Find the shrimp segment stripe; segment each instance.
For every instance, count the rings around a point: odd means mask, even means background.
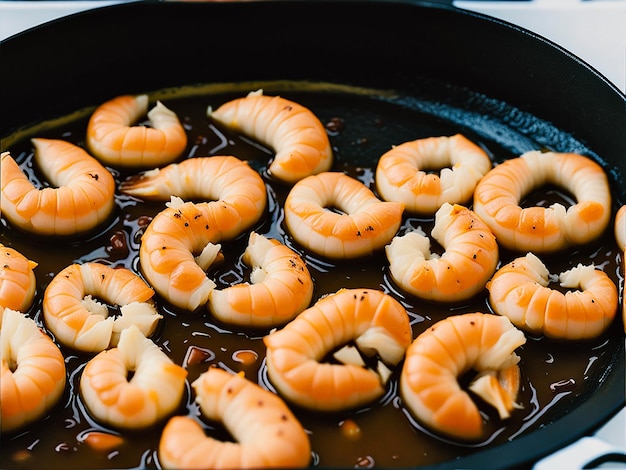
[[[134,325],[122,330],[117,347],[101,352],[87,362],[80,379],[80,389],[81,395],[89,411],[99,422],[126,429],[142,429],[154,425],[174,412],[182,401],[187,371],[175,363],[154,343],[143,335],[139,329]],[[135,372],[129,380],[129,372]]]
[[[435,215],[435,224],[432,231],[433,238],[437,240],[446,251],[440,256],[433,255],[430,250],[430,239],[420,231],[413,231],[401,236],[395,236],[385,250],[392,279],[405,291],[420,298],[442,302],[454,302],[468,299],[482,291],[496,269],[499,258],[499,249],[495,237],[487,225],[472,211],[462,206],[444,203]]]
[[[610,219],[611,197],[607,176],[601,166],[589,158],[576,154],[532,151],[502,163],[488,172],[477,185],[474,195],[474,210],[492,230],[503,247],[518,251],[532,251],[536,253],[552,252],[571,246],[587,243],[597,238],[607,227]],[[554,184],[570,191],[576,199],[576,203],[569,208],[557,203],[547,208],[538,206],[522,208],[520,202],[523,196],[548,183]]]
[[[42,418],[61,398],[66,386],[67,377],[64,357],[57,345],[37,325],[34,320],[17,311],[6,309],[1,314],[0,342],[1,372],[0,379],[0,424],[2,432],[15,431]]]
[[[258,140],[262,143],[271,146],[275,152],[275,156],[269,167],[269,173],[278,179],[288,183],[293,183],[307,176],[329,170],[333,159],[331,146],[325,128],[316,116],[307,108],[297,103],[278,96],[267,96],[259,92],[252,92],[246,97],[233,100],[223,104],[215,110],[209,109],[208,113],[210,117],[227,126]]]
[[[294,238],[305,247],[315,253],[335,259],[350,259],[370,254],[384,246],[396,233],[401,223],[403,208],[402,203],[382,201],[364,184],[358,180],[340,172],[326,172],[302,179],[293,186],[286,199],[284,208],[286,225]],[[337,208],[344,213],[333,213],[329,208]]]
[[[244,468],[306,468],[311,460],[311,447],[307,433],[280,397],[241,376],[212,367],[193,382],[192,387],[203,415],[210,420],[222,422],[237,442],[223,442],[206,435],[204,430],[196,420],[186,416],[178,416],[171,418],[163,430],[159,445],[159,457],[165,468],[179,470],[205,468],[221,469]]]
[[[52,235],[71,236],[88,232],[103,223],[113,211],[115,204],[114,200],[115,182],[111,173],[94,158],[81,148],[63,140],[36,138],[32,140],[35,150],[35,160],[45,177],[54,187],[37,188],[30,181],[8,152],[2,154],[0,175],[2,195],[0,205],[3,216],[12,224],[25,231],[41,235]]]
[[[101,104],[93,113],[87,125],[87,145],[94,156],[103,162],[114,166],[125,167],[155,167],[170,163],[183,154],[187,144],[186,133],[176,114],[159,102],[148,112],[149,99],[147,95],[130,96],[122,95]],[[152,127],[132,125],[146,113]]]
[[[0,309],[7,308],[24,312],[32,305],[36,290],[36,278],[34,270],[38,263],[28,259],[18,251],[10,247],[5,246],[0,243]]]
[[[596,338],[608,328],[617,312],[618,306],[618,296],[617,287],[607,274],[591,265],[578,265],[560,274],[559,278],[561,286],[570,289],[564,293],[549,286],[550,274],[543,262],[532,253],[522,256],[499,268],[487,285],[489,292],[489,301],[494,311],[509,318],[515,325],[527,331],[565,340],[574,340]]]
[[[310,409],[330,411],[345,409],[365,404],[381,396],[385,392],[380,376],[374,371],[351,364],[341,365],[318,362],[328,353],[352,340],[363,353],[369,355],[378,354],[384,363],[395,365],[403,358],[405,350],[411,340],[411,330],[406,310],[392,297],[377,289],[342,289],[333,294],[323,297],[280,330],[274,332],[265,337],[267,370],[271,381],[288,400]]]
[[[84,352],[99,352],[111,346],[116,346],[121,331],[129,325],[137,325],[146,336],[152,335],[161,317],[151,302],[154,292],[138,275],[126,268],[115,268],[96,262],[88,262],[81,264],[72,264],[56,274],[45,290],[43,301],[43,312],[46,325],[62,344],[76,350]],[[120,315],[116,317],[108,316],[108,308],[92,298],[105,300],[108,304],[120,306]]]
[[[443,203],[460,204],[467,203],[471,198],[478,182],[491,168],[491,161],[485,151],[461,134],[457,134],[450,137],[432,137],[405,142],[396,146],[381,156],[377,164],[375,176],[377,190],[384,200],[402,202],[407,211],[419,214],[433,214]],[[428,169],[440,169],[439,175],[427,172]]]
[[[520,358],[513,352],[527,341],[523,333],[519,330],[506,317],[478,312],[452,316],[440,321],[419,335],[408,347],[400,378],[400,392],[403,400],[412,415],[429,428],[441,434],[467,441],[478,439],[482,432],[483,421],[478,408],[469,395],[459,384],[458,377],[470,369],[478,371],[499,371],[517,364]]]

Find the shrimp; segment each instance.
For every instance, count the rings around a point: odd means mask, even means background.
[[[229,238],[233,238],[240,233],[243,223],[240,215],[232,205],[214,202],[202,203],[185,202],[174,195],[167,208],[157,214],[148,226],[141,238],[140,253],[140,262],[142,271],[148,281],[160,295],[175,307],[193,311],[207,303],[210,295],[216,285],[207,275],[206,271],[219,256],[221,246],[218,241]]]
[[[1,364],[0,387],[0,425],[2,433],[14,431],[38,420],[58,402],[62,396],[66,385],[66,370],[64,358],[59,348],[37,325],[34,320],[17,311],[6,308],[3,313],[0,331],[0,350]]]
[[[143,94],[135,96],[123,95],[112,99],[98,106],[91,116],[87,126],[86,141],[90,152],[101,161],[112,166],[128,168],[147,167],[155,167],[173,162],[182,155],[187,145],[187,135],[176,114],[158,101],[148,113],[149,97]],[[146,114],[151,127],[134,124]]]
[[[429,428],[439,433],[465,441],[479,439],[482,433],[483,421],[477,406],[458,382],[459,377],[472,369],[478,372],[498,372],[517,365],[520,359],[514,351],[526,342],[525,334],[504,317],[476,312],[451,316],[439,321],[419,335],[408,348],[400,377],[400,393],[403,401],[412,415]],[[511,409],[518,390],[514,390],[509,405]]]
[[[318,362],[332,350],[353,340],[360,351],[370,357],[378,354],[383,364],[396,365],[403,359],[405,351],[412,339],[408,315],[403,306],[387,293],[374,289],[343,289],[323,297],[280,330],[275,331],[264,337],[266,348],[266,362],[269,378],[283,396],[300,406],[318,411],[336,411],[360,406],[378,398],[384,393],[383,374],[351,363],[343,365]],[[379,361],[378,371],[385,370],[381,366]]]
[[[43,306],[44,321],[49,329],[63,345],[84,352],[99,352],[117,344],[121,331],[132,325],[136,325],[144,335],[149,336],[154,332],[159,321],[162,317],[151,302],[154,292],[137,274],[125,268],[115,268],[96,262],[88,262],[83,264],[72,264],[56,274],[44,291]],[[101,299],[113,306],[120,306],[120,316],[109,316],[108,306],[99,302],[95,298]]]
[[[90,413],[101,423],[125,429],[140,429],[149,427],[163,420],[173,413],[180,405],[184,394],[187,371],[182,367],[174,363],[153,341],[147,338],[136,326],[132,325],[121,332],[117,347],[102,351],[88,361],[80,377],[80,390],[81,396]],[[128,379],[130,371],[132,377]]]
[[[457,134],[450,137],[432,137],[406,142],[394,147],[380,157],[376,168],[375,179],[378,192],[384,200],[403,202],[406,211],[426,215],[433,214],[445,202],[453,204],[464,204],[471,200],[475,188],[478,182],[492,167],[491,160],[485,151],[461,134]],[[439,174],[426,172],[430,169],[441,169]]]
[[[296,241],[314,253],[331,258],[342,259],[355,258],[368,255],[381,248],[391,240],[399,228],[404,208],[401,203],[380,201],[370,189],[358,180],[340,172],[325,172],[320,174],[307,177],[294,184],[287,197],[284,206],[286,226]],[[328,210],[337,208],[343,213],[338,213]]]
[[[618,210],[615,217],[614,227],[614,231],[615,239],[619,247],[622,251],[626,251],[626,205],[622,205]]]
[[[616,214],[614,225],[615,238],[622,252],[622,274],[624,279],[624,283],[626,286],[626,205],[622,205],[618,210]],[[624,326],[624,330],[626,333],[626,301],[624,291],[624,285],[622,288],[622,315]]]
[[[501,267],[487,284],[490,304],[495,312],[508,318],[518,327],[531,333],[541,333],[548,337],[569,340],[591,339],[597,337],[607,329],[616,314],[618,307],[618,296],[617,287],[607,275],[593,266],[579,264],[575,267],[559,274],[560,287],[571,289],[564,293],[549,287],[550,273],[542,261],[534,253],[529,253]]]
[[[430,239],[419,229],[397,237],[385,248],[392,279],[405,291],[420,298],[442,302],[451,302],[467,300],[483,290],[487,282],[495,271],[499,260],[499,250],[495,237],[487,225],[472,211],[462,206],[445,203],[436,213],[432,236],[446,251],[440,256],[430,252]]]
[[[224,205],[228,205],[238,213],[241,219],[239,225],[234,226],[233,230],[237,235],[255,223],[260,219],[267,204],[267,193],[265,185],[260,175],[246,163],[233,156],[213,156],[192,158],[132,177],[123,182],[120,188],[124,193],[144,199],[168,201],[173,195],[182,199],[200,199],[212,201]],[[234,237],[234,233],[228,235]]]
[[[0,243],[0,309],[5,308],[25,312],[32,304],[36,290],[36,277],[34,271],[38,263],[30,260],[16,250]]]
[[[330,170],[333,159],[332,150],[325,128],[316,116],[307,108],[297,103],[278,96],[267,96],[262,94],[262,90],[249,93],[246,97],[233,100],[223,104],[215,110],[208,109],[209,116],[224,125],[242,133],[272,148],[275,152],[274,159],[268,167],[270,175],[286,183],[293,183],[307,176]]]
[[[588,243],[597,238],[607,227],[610,219],[611,195],[607,177],[601,166],[589,158],[573,153],[563,153],[531,151],[519,157],[508,160],[489,171],[478,184],[475,191],[473,209],[493,231],[502,246],[512,250],[539,253],[553,252],[572,246]],[[574,196],[577,202],[567,209],[562,204],[556,203],[547,208],[537,206],[524,208],[520,207],[521,197],[548,184],[553,184],[566,189]]]
[[[22,230],[40,235],[74,235],[88,232],[103,223],[110,215],[114,208],[115,181],[111,173],[82,148],[63,140],[36,138],[31,140],[35,149],[35,160],[45,177],[54,187],[36,188],[31,182],[8,152],[3,153],[1,159],[1,176],[2,196],[0,200],[1,211],[8,221]]]
[[[158,455],[164,468],[181,470],[185,469],[276,468],[306,468],[311,460],[311,449],[308,436],[300,423],[280,397],[239,375],[212,366],[192,383],[197,401],[204,416],[211,420],[222,422],[237,442],[222,442],[206,435],[204,430],[198,422],[189,417],[178,416],[171,418],[163,430],[159,445]]]
[[[226,323],[255,327],[277,326],[285,323],[309,306],[313,293],[313,281],[305,263],[298,254],[277,240],[267,238],[252,231],[248,245],[243,255],[243,262],[252,267],[250,278],[252,284],[243,283],[220,290],[214,289],[209,298],[209,308],[215,317]]]

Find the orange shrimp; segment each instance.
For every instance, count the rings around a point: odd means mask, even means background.
[[[206,271],[218,257],[221,247],[218,241],[233,238],[241,232],[244,224],[240,215],[232,205],[214,202],[204,203],[183,202],[180,198],[173,197],[165,210],[158,213],[146,229],[141,239],[140,254],[141,269],[147,280],[161,296],[174,306],[191,311],[207,304],[210,295],[216,285],[207,275]]]
[[[618,210],[615,217],[614,228],[614,232],[615,238],[619,248],[623,251],[626,251],[626,205],[622,205]]]
[[[329,258],[354,258],[371,254],[389,242],[396,233],[401,223],[404,206],[398,202],[388,202],[379,200],[371,190],[358,180],[340,172],[325,172],[320,174],[307,177],[294,184],[287,197],[284,206],[286,225],[294,239],[310,251]],[[328,209],[337,208],[344,213],[337,213]]]
[[[616,214],[614,225],[615,238],[622,251],[622,272],[624,280],[624,285],[626,285],[626,205],[622,205],[618,210]],[[626,306],[625,291],[626,287],[622,286],[622,315],[624,326],[624,330],[626,333]]]
[[[335,293],[323,297],[280,330],[274,331],[265,337],[267,371],[271,381],[282,395],[292,402],[313,410],[334,411],[356,407],[370,402],[384,394],[383,373],[384,365],[396,365],[403,359],[405,351],[412,339],[408,315],[404,307],[391,296],[375,289],[341,289]],[[344,365],[318,362],[332,350],[351,341],[355,341],[357,348],[367,356],[378,355],[382,361],[378,372],[350,363]]]
[[[35,160],[45,177],[54,187],[36,188],[31,182],[8,152],[2,153],[1,160],[1,178],[2,196],[0,200],[1,211],[8,221],[22,230],[41,235],[75,235],[89,231],[104,222],[110,215],[114,208],[115,180],[110,172],[80,147],[62,140],[36,138],[31,140],[35,148]]]
[[[589,158],[573,153],[563,153],[531,151],[519,157],[508,160],[489,171],[477,185],[474,196],[474,210],[492,230],[503,247],[518,251],[532,251],[536,253],[552,252],[572,246],[588,243],[598,237],[607,227],[610,219],[611,195],[607,177],[601,166]],[[547,208],[537,206],[525,208],[520,207],[520,200],[533,190],[547,185],[553,184],[566,189],[574,196],[577,202],[567,209],[562,204],[556,203]]]
[[[60,400],[66,385],[66,370],[64,358],[59,348],[37,325],[35,321],[17,311],[7,308],[3,312],[0,330],[0,350],[1,364],[0,387],[0,428],[3,433],[14,431],[41,418]]]
[[[543,333],[546,337],[570,340],[590,339],[598,336],[607,329],[616,314],[618,307],[618,294],[616,285],[604,272],[597,269],[592,265],[583,266],[582,264],[559,274],[560,287],[571,289],[564,293],[550,288],[550,273],[541,260],[531,252],[501,267],[494,275],[487,285],[490,304],[496,313],[506,316],[518,327],[532,333]]]
[[[269,174],[284,182],[293,183],[307,176],[329,170],[333,160],[332,151],[328,136],[324,127],[317,117],[307,108],[297,103],[278,96],[267,96],[262,94],[262,90],[249,93],[246,97],[233,100],[223,104],[215,110],[209,108],[208,115],[224,125],[257,140],[263,144],[272,147],[276,154],[269,167]]]
[[[393,148],[381,156],[376,167],[375,179],[378,192],[384,200],[402,202],[408,212],[427,215],[435,213],[444,202],[455,204],[463,204],[470,201],[477,183],[492,167],[491,160],[485,151],[461,134],[457,134],[450,137],[432,137],[405,142]],[[435,169],[440,170],[439,174],[426,171]]]
[[[102,351],[87,362],[80,378],[80,393],[89,412],[101,423],[125,429],[139,429],[149,427],[163,420],[173,413],[180,405],[184,394],[187,371],[182,367],[174,363],[153,341],[147,338],[136,326],[132,325],[121,332],[117,347]],[[128,379],[130,371],[133,377]]]
[[[250,278],[252,284],[243,283],[220,290],[214,289],[209,298],[209,308],[213,315],[223,322],[253,327],[277,326],[285,323],[309,306],[313,293],[313,281],[305,263],[299,255],[277,240],[267,238],[252,231],[248,245],[243,255],[243,262],[252,267]]]
[[[148,113],[149,97],[143,94],[135,96],[122,95],[112,99],[98,106],[92,115],[88,123],[86,137],[87,146],[92,154],[101,161],[112,166],[129,168],[146,167],[154,167],[170,163],[181,156],[187,145],[187,135],[176,114],[158,101]],[[147,113],[150,126],[133,125]]]
[[[36,290],[36,277],[33,269],[39,264],[28,259],[16,250],[0,243],[0,309],[7,308],[19,311],[24,312],[32,305]]]
[[[468,299],[480,292],[496,269],[499,258],[499,250],[495,237],[491,231],[474,212],[462,206],[444,203],[436,214],[432,235],[446,251],[440,256],[430,252],[430,239],[420,230],[413,231],[401,236],[396,236],[385,249],[392,279],[404,290],[420,298],[442,302],[454,302]]]
[[[232,228],[238,235],[260,219],[267,204],[267,193],[265,185],[260,175],[245,162],[233,156],[194,157],[159,169],[152,170],[130,178],[121,184],[121,191],[130,195],[149,200],[170,200],[171,196],[176,196],[182,199],[199,199],[217,202],[233,207],[241,217],[241,224]],[[226,235],[234,236],[234,233]]]
[[[151,335],[162,317],[151,302],[154,292],[137,274],[125,268],[115,268],[96,262],[88,262],[83,264],[72,264],[56,274],[45,290],[43,301],[43,312],[46,325],[62,344],[82,352],[99,352],[117,344],[121,331],[131,325],[135,325],[147,336]],[[109,316],[108,306],[94,299],[101,299],[113,306],[120,306],[120,316]]]
[[[171,418],[163,430],[159,446],[159,458],[164,468],[182,470],[187,469],[302,468],[307,467],[311,459],[311,449],[308,436],[300,423],[280,397],[239,375],[212,367],[193,382],[192,386],[196,394],[196,400],[204,416],[213,421],[221,421],[237,442],[222,442],[206,435],[205,431],[197,421],[189,417],[178,416]]]
[[[477,312],[447,317],[419,335],[408,348],[400,379],[400,391],[402,399],[413,416],[429,428],[439,433],[462,440],[475,440],[481,436],[483,423],[478,407],[457,380],[460,376],[472,369],[478,372],[506,370],[518,364],[520,358],[514,351],[526,342],[525,334],[517,328],[505,317]],[[509,403],[511,410],[518,390],[513,390]]]

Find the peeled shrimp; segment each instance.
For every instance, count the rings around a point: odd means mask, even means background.
[[[517,365],[520,358],[514,351],[526,342],[523,332],[519,330],[505,317],[477,312],[447,317],[419,335],[408,348],[400,379],[400,391],[402,399],[413,416],[429,428],[442,434],[463,440],[475,440],[481,436],[483,421],[478,408],[470,396],[457,381],[460,376],[472,369],[478,372],[498,372]]]
[[[396,202],[380,201],[371,190],[358,180],[340,172],[325,172],[302,179],[294,185],[287,196],[284,207],[286,224],[291,234],[297,242],[313,252],[331,258],[354,258],[371,254],[389,242],[396,233],[401,223],[403,211],[403,204]],[[328,209],[338,208],[343,213],[337,213]]]
[[[240,215],[232,205],[211,202],[203,203],[184,202],[179,197],[172,197],[171,202],[167,204],[167,208],[157,214],[142,235],[140,250],[140,260],[142,271],[148,281],[161,296],[174,306],[192,311],[208,302],[210,294],[216,285],[207,275],[206,271],[218,257],[221,247],[217,242],[229,238],[233,238],[241,232],[243,224]]]
[[[149,97],[143,94],[136,96],[119,96],[98,106],[88,122],[86,140],[90,152],[97,158],[107,164],[118,167],[155,167],[173,162],[183,154],[187,144],[187,135],[176,114],[159,102],[148,112]],[[134,124],[146,114],[151,127]]]
[[[209,420],[222,422],[237,442],[223,442],[208,436],[198,422],[189,417],[178,416],[171,418],[163,431],[159,446],[159,458],[164,468],[180,470],[188,469],[301,468],[307,467],[311,459],[311,450],[308,436],[300,423],[280,397],[237,374],[233,374],[217,368],[210,368],[191,384],[202,412]]]
[[[24,312],[30,307],[33,301],[36,289],[36,277],[33,270],[37,265],[37,263],[28,259],[15,249],[5,246],[0,243],[0,309],[7,308],[19,311]]]
[[[614,228],[614,233],[618,246],[622,251],[626,251],[626,205],[622,205],[618,210],[615,217]]]
[[[213,290],[209,299],[209,308],[213,315],[223,322],[252,327],[260,327],[277,326],[285,323],[309,306],[313,293],[313,281],[305,263],[299,255],[277,240],[267,238],[252,231],[249,238],[249,242],[242,259],[247,265],[252,267],[250,278],[252,284],[243,283],[220,290]]]
[[[477,185],[474,196],[474,210],[494,232],[501,246],[518,251],[532,251],[536,253],[553,252],[571,246],[588,243],[596,238],[606,229],[610,219],[611,197],[607,176],[600,165],[579,154],[531,151],[519,157],[508,160],[489,171]],[[533,190],[551,183],[566,189],[574,196],[577,202],[567,209],[562,204],[556,203],[547,208],[538,206],[525,208],[520,207],[520,200]]]
[[[278,179],[288,183],[293,183],[307,176],[329,170],[333,160],[330,142],[324,127],[317,117],[307,108],[297,103],[278,96],[266,96],[260,91],[248,93],[248,96],[230,101],[213,110],[209,108],[208,113],[210,117],[227,126],[273,148],[275,156],[269,167],[270,174]]]
[[[36,188],[7,151],[1,155],[1,179],[2,195],[0,205],[3,214],[10,223],[25,231],[41,235],[73,235],[86,232],[96,227],[108,218],[114,207],[115,182],[110,172],[80,147],[62,140],[36,138],[31,140],[35,148],[35,160],[45,177],[54,187]]]
[[[459,133],[450,137],[432,137],[406,142],[394,147],[380,157],[376,169],[375,179],[377,189],[382,198],[389,201],[397,201],[403,203],[407,211],[419,214],[433,214],[445,202],[463,204],[470,201],[477,183],[492,167],[490,158],[481,148]],[[439,174],[429,172],[426,170],[440,170]]]
[[[35,321],[12,309],[6,308],[3,313],[0,331],[0,352],[1,364],[0,387],[0,428],[3,433],[16,430],[39,419],[59,401],[64,391],[66,382],[66,370],[64,358],[59,348],[37,325]]]
[[[121,192],[144,199],[169,201],[172,195],[184,199],[200,199],[210,201],[220,205],[230,207],[220,209],[229,215],[234,209],[240,218],[239,224],[234,226],[228,237],[242,232],[260,219],[267,204],[267,194],[265,185],[260,175],[246,163],[233,156],[215,156],[186,159],[179,163],[173,163],[161,169],[152,170],[131,178],[121,184]]]
[[[121,332],[117,347],[102,351],[87,362],[80,378],[80,393],[89,412],[101,423],[125,429],[137,429],[146,428],[161,421],[173,413],[181,403],[185,389],[186,370],[173,362],[153,341],[145,337],[136,326],[132,325]]]
[[[483,290],[487,282],[496,269],[499,258],[499,250],[495,237],[491,231],[474,212],[462,206],[445,203],[436,213],[432,236],[446,251],[440,256],[430,252],[430,239],[420,230],[413,231],[401,236],[396,236],[385,249],[392,279],[404,290],[420,298],[442,302],[454,302],[468,299]]]
[[[616,314],[618,306],[618,297],[617,288],[611,279],[602,271],[595,269],[593,265],[580,265],[559,274],[560,286],[571,290],[564,293],[550,288],[550,274],[543,262],[532,252],[501,267],[494,275],[487,285],[490,304],[496,313],[506,316],[518,327],[532,333],[543,333],[546,337],[570,340],[590,339],[598,336],[607,329]]]
[[[43,302],[43,312],[46,325],[62,344],[82,352],[98,352],[116,345],[123,330],[132,325],[137,326],[144,335],[149,336],[153,333],[161,317],[150,300],[155,292],[142,279],[133,272],[125,268],[115,268],[95,262],[88,262],[83,264],[72,264],[56,274],[45,290]],[[120,316],[109,316],[108,306],[99,302],[95,299],[101,299],[113,306],[120,306]]]
[[[622,251],[622,272],[624,279],[624,285],[626,285],[626,205],[622,205],[617,211],[614,226],[615,237],[618,244]],[[622,287],[622,314],[625,331],[626,333],[626,301],[624,291],[625,287]]]
[[[354,340],[358,349],[367,356],[379,355],[383,364],[396,365],[403,359],[405,351],[412,339],[408,315],[404,307],[391,296],[375,289],[341,289],[335,293],[323,297],[280,330],[274,331],[265,337],[267,370],[270,379],[280,393],[290,401],[306,408],[323,411],[335,411],[363,405],[381,396],[385,392],[381,373],[350,363],[344,365],[318,362],[332,350]]]

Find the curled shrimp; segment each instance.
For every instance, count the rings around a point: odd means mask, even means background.
[[[163,430],[159,445],[159,458],[165,469],[184,469],[300,468],[307,467],[311,458],[311,450],[308,436],[299,422],[280,397],[239,375],[212,367],[193,382],[192,386],[196,394],[196,400],[204,416],[213,421],[221,421],[237,442],[223,442],[207,436],[200,424],[192,418],[179,416],[171,418]]]
[[[10,223],[25,231],[41,235],[74,235],[86,232],[96,227],[105,221],[113,211],[115,204],[114,200],[115,184],[112,174],[82,148],[63,140],[36,138],[32,140],[35,150],[35,160],[45,177],[54,187],[36,188],[31,182],[8,152],[2,153],[1,160],[1,176],[2,195],[0,205],[3,214]]]
[[[262,94],[262,90],[249,93],[246,97],[233,100],[223,104],[215,110],[208,109],[209,116],[226,126],[255,139],[273,148],[275,155],[269,167],[269,174],[284,182],[293,183],[307,176],[329,170],[332,164],[332,151],[328,136],[324,127],[317,117],[307,108],[297,103],[278,96],[267,96]]]
[[[402,202],[407,211],[419,214],[433,214],[445,202],[453,204],[464,204],[471,200],[475,188],[478,182],[492,167],[491,160],[485,151],[461,134],[450,136],[432,137],[405,142],[394,147],[380,157],[376,168],[375,179],[378,192],[384,200]],[[427,170],[440,170],[439,175]]]
[[[132,325],[121,332],[117,347],[102,351],[88,361],[80,377],[80,390],[81,396],[90,413],[102,423],[125,429],[139,429],[151,426],[165,419],[175,411],[182,401],[187,373],[184,368],[174,363],[153,341],[147,338],[136,326]],[[129,372],[132,376],[129,380]]]
[[[181,156],[187,146],[187,135],[176,114],[158,101],[148,113],[149,97],[143,94],[138,96],[122,95],[100,104],[93,113],[87,125],[86,142],[91,153],[101,161],[112,166],[129,168],[146,167],[154,167],[170,163]],[[133,125],[147,113],[150,126]]]
[[[229,206],[228,210],[223,208],[226,217],[234,209],[240,217],[240,223],[232,228],[233,232],[224,236],[233,236],[242,232],[260,219],[267,204],[267,193],[265,185],[260,175],[245,162],[233,156],[194,157],[159,169],[154,169],[128,179],[121,186],[121,191],[130,195],[149,200],[170,200],[172,195],[184,199],[202,199]]]
[[[598,336],[607,329],[616,314],[618,306],[618,296],[616,284],[602,271],[595,269],[593,265],[579,265],[558,275],[561,287],[569,289],[564,293],[550,287],[550,273],[542,261],[531,252],[501,267],[494,275],[487,285],[490,304],[495,312],[509,318],[517,327],[532,333],[541,333],[548,337],[569,340],[590,339]]]
[[[192,311],[207,304],[210,295],[216,285],[207,275],[206,271],[218,257],[221,247],[218,241],[235,237],[241,233],[244,223],[240,214],[232,205],[219,202],[198,203],[186,202],[176,196],[169,202],[167,208],[157,214],[148,226],[142,236],[140,250],[141,269],[148,281],[161,296],[176,307]]]
[[[501,246],[518,251],[531,251],[537,253],[553,252],[571,246],[588,243],[598,237],[606,228],[610,220],[611,195],[607,177],[601,166],[590,159],[579,154],[531,151],[519,157],[508,160],[490,170],[477,185],[474,195],[474,210],[494,232]],[[575,197],[576,203],[566,209],[564,205],[556,203],[548,207],[521,207],[520,202],[525,195],[547,184],[553,184],[566,189]]]
[[[154,292],[143,280],[133,272],[125,268],[115,268],[96,262],[88,262],[83,264],[72,264],[56,274],[45,290],[43,301],[43,312],[46,325],[63,345],[84,352],[99,352],[117,344],[121,331],[134,324],[147,336],[151,335],[162,317],[151,302]],[[95,298],[103,300],[112,306],[120,306],[120,316],[110,316],[108,306],[99,302]]]
[[[334,411],[351,408],[371,402],[384,393],[384,365],[396,365],[403,359],[405,351],[412,339],[408,316],[405,308],[391,296],[375,289],[341,289],[335,293],[323,297],[280,330],[274,331],[265,337],[267,370],[270,379],[280,393],[292,402],[309,409],[325,411]],[[378,355],[382,361],[377,371],[352,363],[341,364],[319,363],[323,358],[334,349],[346,344],[353,340],[360,351],[367,356]]]
[[[294,184],[287,197],[284,206],[286,225],[294,239],[306,248],[317,254],[331,258],[354,258],[370,254],[386,245],[397,232],[402,220],[403,207],[402,203],[382,201],[366,186],[358,180],[340,172],[325,172],[320,174],[307,177]],[[335,212],[329,209],[337,209],[343,213]]]
[[[420,298],[442,302],[454,302],[468,299],[483,290],[487,282],[496,269],[499,258],[499,250],[495,237],[487,225],[472,211],[462,206],[445,203],[436,213],[432,236],[445,250],[441,256],[430,252],[430,239],[420,230],[413,231],[401,236],[396,236],[385,249],[392,279],[405,291]]]
[[[251,284],[243,283],[220,290],[214,289],[209,298],[209,309],[215,317],[226,323],[255,327],[277,326],[285,323],[309,306],[313,293],[313,281],[305,263],[298,254],[277,240],[267,238],[252,231],[249,237],[249,242],[242,259],[252,270],[250,276]]]
[[[614,232],[615,238],[619,248],[623,251],[626,251],[626,205],[622,205],[618,210],[615,217],[614,228]]]
[[[34,299],[36,288],[36,277],[34,271],[37,263],[27,258],[16,250],[0,243],[0,309],[5,308],[24,312],[31,306]]]
[[[0,428],[3,433],[14,431],[38,420],[59,401],[65,389],[66,381],[66,370],[64,358],[59,348],[37,325],[35,321],[17,311],[7,308],[3,312],[0,330],[0,350],[1,364],[0,387]]]
[[[471,370],[489,373],[503,371],[517,365],[520,358],[514,351],[526,342],[525,334],[513,325],[506,317],[476,312],[448,317],[438,322],[418,336],[408,348],[400,378],[400,391],[402,399],[413,416],[429,428],[439,433],[463,440],[475,440],[481,436],[483,423],[478,407],[458,382],[458,377]],[[512,390],[508,405],[512,409],[518,390]]]
[[[615,238],[622,251],[622,274],[624,279],[624,283],[626,286],[626,205],[622,205],[617,211],[614,224],[614,228]],[[624,291],[624,285],[622,288],[622,314],[625,331],[626,333],[626,303]]]

